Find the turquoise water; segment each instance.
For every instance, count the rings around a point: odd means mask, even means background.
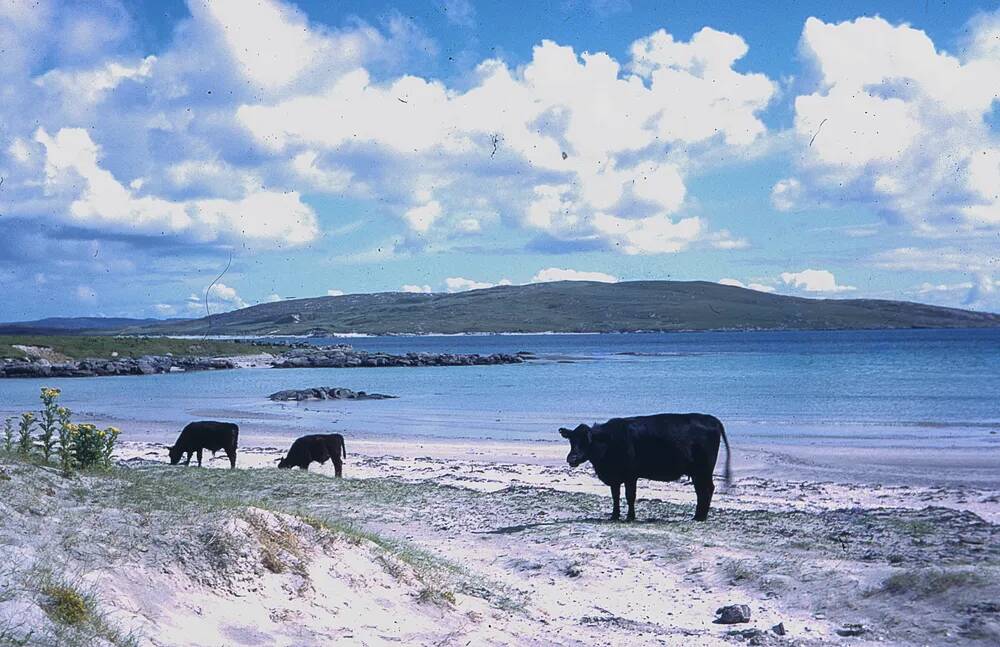
[[[554,440],[556,428],[618,416],[669,411],[702,411],[721,418],[732,436],[766,437],[776,442],[853,442],[874,437],[929,444],[970,445],[1000,440],[1000,330],[695,333],[642,333],[611,335],[516,335],[456,337],[383,337],[337,340],[368,350],[450,352],[532,351],[542,360],[521,365],[439,368],[241,370],[133,377],[0,381],[0,413],[36,408],[41,385],[62,387],[64,403],[85,418],[119,421],[127,439],[171,439],[184,422],[205,417],[239,421],[242,438],[272,439],[310,431],[345,430],[353,435]],[[395,394],[399,400],[360,402],[271,403],[265,396],[276,390],[323,385]]]

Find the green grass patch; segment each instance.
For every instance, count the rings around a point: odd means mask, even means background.
[[[879,588],[868,593],[870,595],[882,592],[897,596],[906,595],[916,598],[927,598],[943,594],[953,589],[969,587],[978,587],[987,583],[989,578],[979,571],[966,568],[955,569],[926,568],[906,571],[893,574],[884,580]]]
[[[90,616],[90,611],[86,598],[72,587],[60,584],[47,584],[42,587],[41,592],[48,600],[43,604],[43,608],[52,620],[58,623],[66,625],[82,625]]]
[[[42,336],[0,335],[0,358],[24,359],[27,354],[13,346],[36,346],[50,349],[55,353],[74,359],[94,358],[111,359],[114,352],[120,358],[135,358],[147,355],[165,355],[169,353],[178,356],[228,357],[264,353],[277,354],[288,350],[287,346],[280,344],[269,344],[249,341],[154,338],[102,336]]]

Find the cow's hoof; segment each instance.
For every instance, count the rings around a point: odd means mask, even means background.
[[[636,518],[634,515],[630,515],[626,517],[625,521],[628,522],[634,522]]]
[[[695,516],[692,520],[702,522],[707,521],[707,515],[702,515],[704,516]]]
[[[620,515],[611,515],[609,519],[609,521],[613,522],[617,522],[621,520],[621,519]]]

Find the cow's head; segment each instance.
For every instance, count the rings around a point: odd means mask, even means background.
[[[287,456],[282,458],[276,459],[278,463],[277,467],[281,469],[288,469],[292,467],[292,464],[289,462]]]
[[[176,444],[167,448],[169,453],[170,461],[171,465],[175,465],[179,463],[183,453],[183,450],[179,449]]]
[[[562,436],[570,441],[571,447],[567,459],[568,464],[572,467],[576,467],[585,462],[591,459],[592,441],[593,431],[591,427],[585,424],[581,424],[572,430],[560,427],[559,431]]]

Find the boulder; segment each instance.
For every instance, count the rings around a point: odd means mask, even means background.
[[[727,605],[716,610],[717,617],[713,622],[717,624],[733,624],[746,623],[750,621],[751,613],[750,606],[743,604],[738,604],[734,605]]]

